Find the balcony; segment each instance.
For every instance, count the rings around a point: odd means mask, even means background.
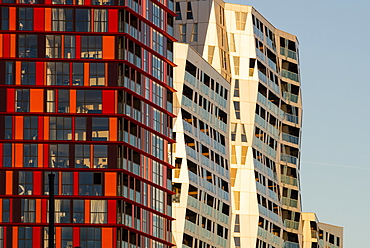
[[[289,92],[285,92],[284,90],[283,95],[284,99],[289,100],[287,101],[291,101],[297,103],[298,103],[298,95],[293,94]]]
[[[297,230],[299,229],[299,222],[298,222],[291,220],[286,220],[288,219],[284,220],[284,225],[285,227]]]
[[[299,245],[299,244],[287,241],[286,240],[284,247],[285,248],[300,248]]]
[[[284,161],[289,163],[296,164],[297,166],[298,158],[287,154],[283,154],[282,152],[280,159],[282,161]]]
[[[292,176],[281,175],[281,182],[284,183],[289,184],[294,186],[298,186],[298,182],[297,178],[291,177]]]
[[[293,123],[298,124],[298,116],[293,115],[286,113],[284,113],[284,119],[288,121]]]
[[[283,69],[282,68],[281,73],[282,77],[284,77],[292,80],[297,82],[301,82],[299,80],[299,75],[296,73],[294,73],[290,71]]]
[[[295,208],[297,208],[298,204],[298,200],[292,199],[286,197],[282,197],[282,204],[288,206]]]
[[[298,137],[284,133],[282,133],[282,139],[285,141],[296,144],[298,145],[299,143],[299,137]]]
[[[296,52],[283,47],[281,47],[280,50],[280,54],[284,56],[286,56],[295,60],[297,60],[297,54]]]

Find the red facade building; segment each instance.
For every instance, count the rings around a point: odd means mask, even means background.
[[[1,0],[0,61],[0,248],[48,247],[48,173],[55,173],[55,248],[83,247],[88,248],[124,248],[128,247],[163,248],[171,246],[171,189],[172,99],[172,84],[173,2],[169,0]]]

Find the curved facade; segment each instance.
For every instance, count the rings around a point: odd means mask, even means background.
[[[173,1],[100,0],[96,1],[84,0],[3,0],[1,4],[0,61],[1,80],[0,84],[0,213],[0,247],[48,247],[48,173],[55,173],[55,248],[78,247],[149,247],[171,247],[171,182],[172,106],[173,81],[172,77],[173,31]]]

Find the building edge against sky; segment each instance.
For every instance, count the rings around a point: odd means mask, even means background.
[[[300,141],[302,121],[302,104],[300,86],[298,41],[295,36],[277,29],[251,6],[232,4],[217,1],[176,1],[175,36],[182,42],[189,43],[217,70],[231,83],[230,106],[230,128],[229,133],[230,147],[230,175],[232,207],[231,230],[231,247],[279,247],[294,248],[303,247],[303,233],[299,176]],[[181,244],[176,243],[179,248]]]
[[[48,175],[51,171],[56,175],[55,186],[55,245],[60,248],[73,247],[106,248],[145,247],[158,248],[171,247],[171,201],[172,189],[171,176],[172,112],[172,83],[173,53],[172,20],[174,3],[170,0],[156,1],[115,0],[80,1],[38,0],[33,1],[3,0],[1,4],[0,57],[0,160],[0,247],[12,248],[39,247],[48,248]]]

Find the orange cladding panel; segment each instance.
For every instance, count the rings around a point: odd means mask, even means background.
[[[103,36],[103,59],[114,59],[115,51],[115,45],[114,40],[115,42],[115,37],[113,36]]]
[[[107,248],[113,248],[113,244],[112,243],[113,239],[113,235],[112,228],[102,228],[102,247]]]
[[[15,139],[18,139],[23,140],[24,129],[23,116],[15,116]]]
[[[43,89],[31,89],[30,92],[30,112],[43,112],[43,110],[44,94]]]
[[[13,191],[13,172],[11,171],[6,171],[6,189],[5,191],[6,195],[12,195]]]
[[[105,175],[105,195],[108,196],[116,196],[116,173],[114,172],[106,172]]]

